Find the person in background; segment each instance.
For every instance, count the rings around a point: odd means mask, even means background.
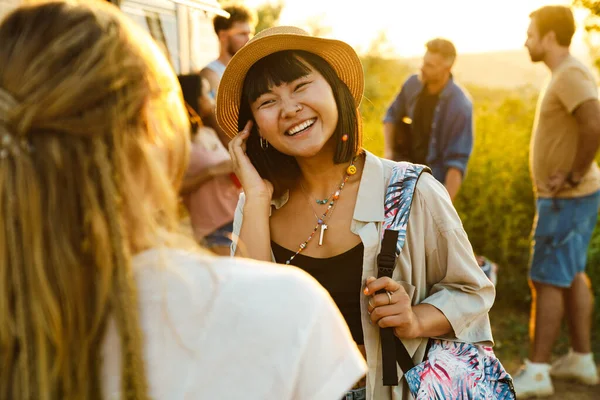
[[[530,167],[536,200],[536,216],[534,221],[531,262],[529,275],[533,301],[531,309],[530,324],[531,345],[528,359],[514,380],[515,390],[520,397],[551,395],[554,391],[551,377],[574,379],[585,384],[594,385],[599,382],[598,373],[591,350],[591,337],[593,302],[590,280],[585,272],[588,248],[597,220],[600,203],[600,170],[594,160],[600,145],[600,105],[594,76],[581,62],[571,55],[569,49],[575,29],[572,9],[562,6],[545,6],[531,13],[525,45],[533,62],[543,62],[552,74],[541,93],[537,108],[530,148]],[[570,351],[550,365],[552,349],[559,333],[562,320],[567,315],[571,345]]]
[[[0,275],[0,398],[19,400],[99,399],[157,400],[198,398],[217,399],[338,399],[365,373],[365,364],[329,294],[307,274],[295,268],[281,269],[268,263],[212,256],[178,233],[177,192],[188,160],[189,123],[173,69],[152,39],[109,2],[67,0],[22,5],[0,21]]]
[[[188,211],[195,238],[207,248],[220,255],[229,255],[234,214],[240,192],[234,178],[231,159],[227,150],[223,145],[212,128],[203,125],[203,118],[211,114],[214,108],[214,102],[208,94],[208,82],[198,74],[191,74],[178,76],[190,118],[192,137],[190,156],[190,162],[184,178],[181,190],[185,205]]]
[[[208,64],[200,70],[200,75],[208,81],[209,85],[208,89],[212,100],[216,99],[217,90],[224,71],[229,61],[250,39],[253,36],[257,18],[254,12],[250,9],[242,5],[231,5],[223,9],[230,14],[229,19],[218,15],[213,18],[213,26],[219,42],[219,57]],[[229,137],[224,133],[216,122],[213,111],[204,118],[205,123],[216,131],[225,147],[229,141]]]
[[[432,169],[434,177],[445,186],[452,200],[456,198],[463,181],[473,146],[473,105],[468,92],[457,83],[452,75],[452,70],[457,54],[454,44],[449,40],[438,38],[427,42],[420,73],[411,76],[407,79],[398,95],[388,109],[383,121],[384,133],[384,157],[396,161],[407,161],[428,166]],[[497,277],[497,265],[482,255],[476,255],[477,261],[488,277],[495,285]]]
[[[451,72],[457,54],[453,43],[445,39],[436,38],[427,43],[420,74],[409,77],[384,117],[385,158],[397,161],[406,161],[429,166],[432,170],[434,177],[445,186],[452,200],[456,197],[462,182],[473,145],[473,109],[470,97],[466,91],[455,82]]]

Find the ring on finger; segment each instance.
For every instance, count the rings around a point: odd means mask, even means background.
[[[373,304],[371,302],[373,298],[370,298],[368,302],[368,305],[372,308],[374,309],[375,308]]]
[[[388,297],[389,301],[389,305],[393,304],[392,303],[392,293],[388,291],[386,291],[386,293]]]

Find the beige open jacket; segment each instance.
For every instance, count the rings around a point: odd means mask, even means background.
[[[412,299],[413,304],[428,303],[442,311],[452,325],[453,333],[443,338],[450,340],[491,345],[493,341],[488,312],[495,298],[495,289],[476,262],[471,245],[445,188],[428,173],[423,173],[417,184],[408,225],[406,242],[396,264],[393,278],[402,284]],[[394,162],[379,158],[366,151],[366,159],[351,227],[352,232],[359,235],[364,246],[364,254],[362,278],[363,286],[368,277],[377,275],[377,256],[380,249],[381,227],[384,216],[384,198]],[[399,386],[390,388],[382,385],[382,362],[379,329],[369,324],[367,309],[368,298],[361,293],[355,294],[361,298],[362,325],[368,365],[367,384],[367,399],[382,400],[392,399],[396,400],[412,398],[402,381]],[[417,364],[422,361],[428,339],[413,339],[402,341]],[[242,193],[236,210],[234,222],[234,237],[238,237],[243,218],[244,197]],[[289,197],[285,195],[271,203],[276,208],[281,208]],[[402,377],[402,372],[398,367],[398,377]],[[232,246],[232,255],[236,246],[235,242]]]

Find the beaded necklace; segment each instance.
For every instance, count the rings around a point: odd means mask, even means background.
[[[344,183],[345,175],[340,182],[336,187],[336,188],[331,194],[328,198],[321,200],[322,199],[317,199],[314,201],[318,204],[324,205],[330,202],[334,197],[337,193],[339,198],[339,188],[342,187],[342,183]],[[313,199],[306,190],[300,181],[300,187],[307,200],[308,205],[312,210],[315,217],[318,222],[321,218],[318,215],[314,208],[312,203]],[[335,206],[335,202],[333,200],[330,205],[331,210],[329,213],[329,219],[333,213],[333,210]]]
[[[326,212],[320,218],[319,216],[313,207],[311,201],[312,200],[303,188],[302,188],[307,200],[307,202],[311,208],[315,217],[317,221],[317,225],[319,225],[323,228],[319,240],[319,246],[323,245],[324,230],[327,229],[326,221],[331,219],[334,211],[337,204],[335,201],[332,201]],[[343,180],[337,187],[342,187]],[[335,190],[331,197],[339,191]],[[339,193],[338,196],[339,199]]]
[[[302,184],[300,182],[300,186],[302,190],[306,196],[309,201],[309,205],[310,203],[312,208],[312,201],[314,200],[317,204],[322,205],[329,203],[336,191],[339,186],[340,185],[336,186],[336,188],[331,194],[328,198],[318,199],[320,198],[314,199],[312,199],[308,194],[308,193]]]
[[[285,263],[286,265],[290,264],[292,260],[306,248],[308,243],[320,228],[319,246],[323,244],[324,233],[327,228],[326,220],[331,216],[334,208],[348,179],[358,171],[354,164],[355,159],[353,159],[347,169],[344,177],[340,183],[337,189],[330,197],[330,202],[324,213],[319,217],[315,214],[317,218],[317,224],[309,236],[304,242],[300,244],[298,249],[295,254],[290,257]],[[300,188],[304,191],[303,187]]]

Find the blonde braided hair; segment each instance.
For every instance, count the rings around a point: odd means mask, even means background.
[[[131,267],[131,254],[167,242],[177,228],[177,191],[187,160],[188,124],[175,76],[158,47],[115,8],[103,1],[57,1],[21,6],[0,23],[0,399],[102,399],[100,352],[108,317],[116,319],[122,347],[122,394],[125,399],[144,399],[148,397],[136,288]]]

